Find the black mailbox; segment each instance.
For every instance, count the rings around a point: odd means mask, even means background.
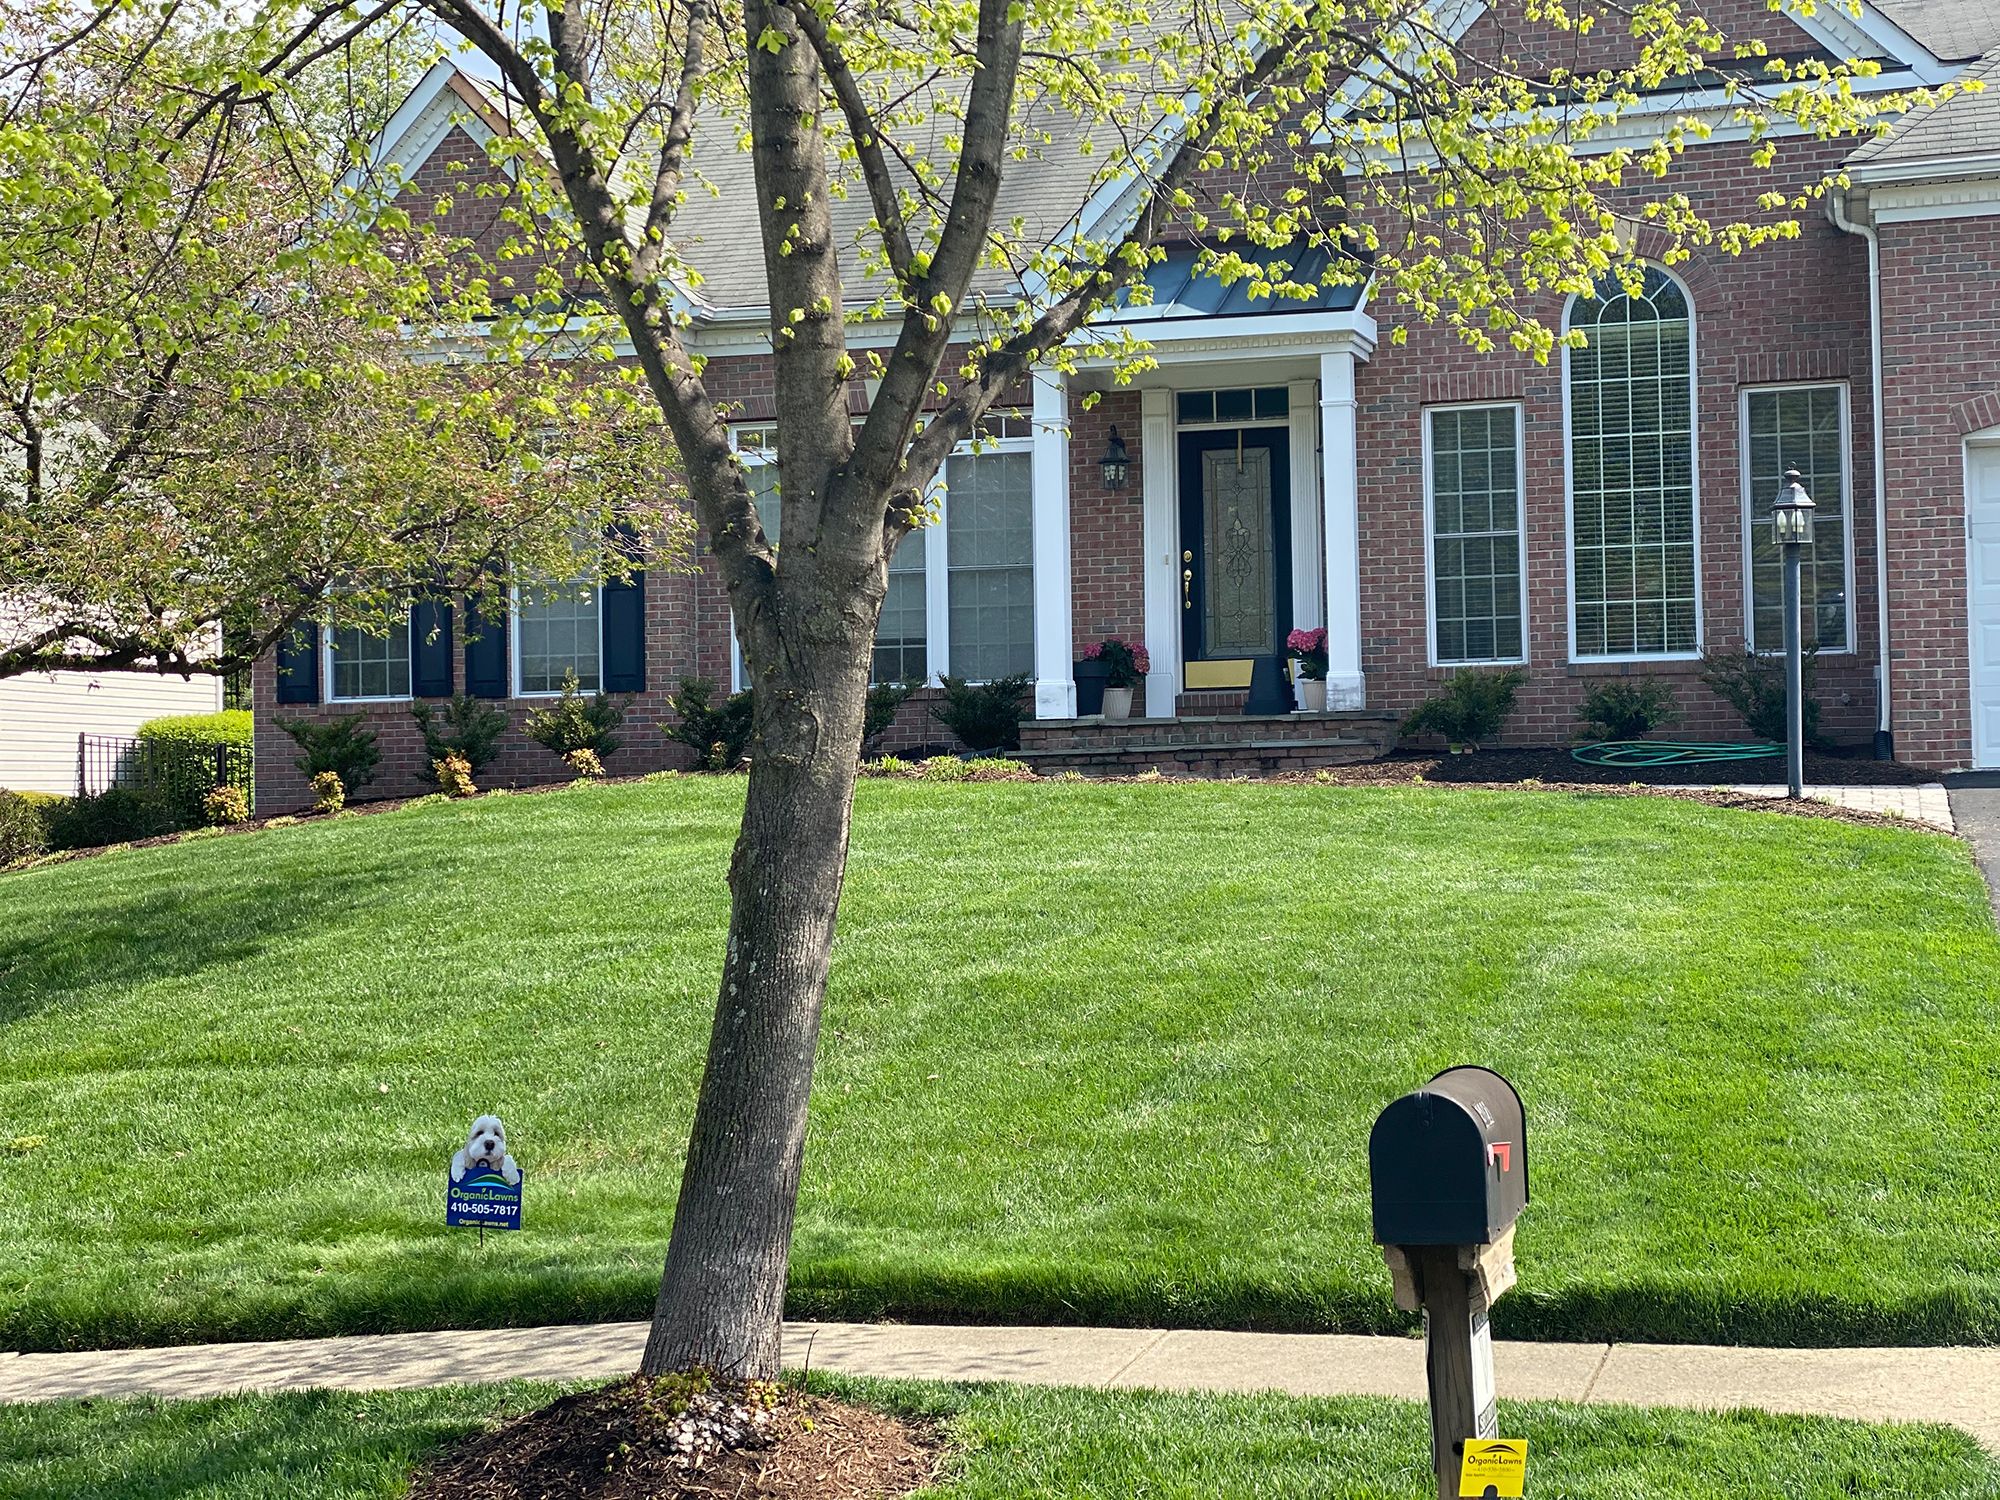
[[[1442,1071],[1422,1088],[1393,1101],[1377,1118],[1369,1143],[1375,1241],[1387,1245],[1489,1245],[1506,1233],[1529,1199],[1524,1112],[1517,1092],[1504,1077],[1484,1067],[1462,1066]]]

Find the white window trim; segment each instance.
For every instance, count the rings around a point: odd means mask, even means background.
[[[555,699],[561,696],[561,690],[526,691],[523,686],[520,588],[518,584],[509,584],[509,697],[521,699]],[[597,598],[598,658],[598,688],[579,690],[585,692],[602,691],[605,657],[603,596],[602,585],[594,588]]]
[[[1830,379],[1763,383],[1740,387],[1738,400],[1739,482],[1742,527],[1743,637],[1746,649],[1754,645],[1755,600],[1751,561],[1753,526],[1770,524],[1767,514],[1761,521],[1754,518],[1752,508],[1759,498],[1751,494],[1749,405],[1752,394],[1834,388],[1840,392],[1841,505],[1844,524],[1844,560],[1846,636],[1843,646],[1818,648],[1817,656],[1854,655],[1857,649],[1855,549],[1855,520],[1853,502],[1853,460],[1851,426],[1851,385],[1846,379]],[[1780,647],[1759,654],[1782,655]]]
[[[327,704],[405,703],[414,701],[415,665],[414,658],[416,642],[413,635],[408,645],[411,692],[398,694],[343,696],[336,692],[334,637],[337,629],[329,618],[322,621],[320,651],[323,692],[320,700]],[[407,609],[404,626],[408,630]]]
[[[1423,468],[1425,600],[1428,664],[1435,667],[1527,666],[1531,657],[1528,604],[1524,405],[1521,401],[1447,403],[1422,407],[1421,461]],[[1518,593],[1522,650],[1516,656],[1469,659],[1441,659],[1438,652],[1434,565],[1436,540],[1433,456],[1433,418],[1437,413],[1510,410],[1514,416],[1516,469],[1515,474]]]
[[[1682,278],[1654,261],[1643,263],[1676,284],[1687,307],[1690,403],[1690,470],[1695,620],[1695,646],[1688,652],[1581,655],[1577,648],[1576,626],[1575,547],[1571,363],[1571,347],[1564,345],[1561,374],[1561,396],[1563,420],[1565,508],[1565,559],[1568,624],[1568,660],[1571,665],[1700,661],[1706,643],[1702,537],[1703,521],[1700,462],[1699,355],[1699,319],[1691,290]],[[1573,293],[1564,305],[1562,333],[1570,331],[1571,318],[1580,296]]]
[[[919,530],[923,539],[926,627],[924,687],[936,687],[950,668],[949,553],[948,549],[949,493],[945,478],[950,458],[1013,452],[1032,454],[1035,441],[1032,432],[1024,435],[963,441],[953,449],[931,490],[936,519]],[[729,445],[745,464],[771,462],[758,450],[746,450],[739,445],[743,432],[772,430],[774,424],[764,421],[734,424],[729,427]],[[730,667],[732,691],[741,691],[749,685],[731,613],[730,630]],[[1031,493],[1031,540],[1029,568],[1033,570],[1032,499]]]

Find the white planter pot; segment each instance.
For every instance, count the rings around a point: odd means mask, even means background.
[[[1300,708],[1306,712],[1318,713],[1326,711],[1327,687],[1325,679],[1308,679],[1300,678],[1295,685]]]
[[[1108,687],[1104,690],[1103,703],[1103,717],[1107,720],[1124,720],[1129,718],[1133,701],[1134,689],[1127,687]]]

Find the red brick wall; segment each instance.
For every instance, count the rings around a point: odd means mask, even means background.
[[[1505,738],[1515,743],[1559,743],[1574,736],[1576,709],[1591,681],[1609,675],[1653,676],[1672,681],[1683,713],[1674,730],[1684,736],[1739,735],[1741,720],[1699,684],[1694,663],[1569,663],[1566,460],[1560,351],[1545,367],[1510,352],[1473,354],[1441,330],[1412,324],[1404,347],[1388,341],[1396,310],[1384,299],[1370,309],[1383,326],[1384,341],[1357,381],[1364,665],[1369,705],[1403,713],[1434,691],[1445,673],[1427,666],[1422,424],[1426,404],[1519,399],[1524,407],[1529,679]],[[1697,385],[1696,429],[1700,586],[1704,640],[1713,647],[1738,647],[1745,638],[1739,392],[1744,385],[1810,378],[1849,381],[1858,656],[1822,654],[1817,671],[1824,732],[1846,742],[1867,740],[1874,723],[1874,613],[1869,362],[1865,244],[1808,214],[1800,237],[1736,258],[1713,252],[1675,270],[1692,294]],[[1774,178],[1747,166],[1740,145],[1691,150],[1680,184],[1715,218],[1755,217],[1755,198]],[[1837,159],[1837,148],[1786,142],[1778,181],[1815,173]],[[1562,314],[1559,300],[1537,309],[1552,325]]]
[[[1081,394],[1072,394],[1070,488],[1073,647],[1078,656],[1090,644],[1115,635],[1132,641],[1144,637],[1142,470],[1140,400],[1136,390],[1126,389],[1105,394],[1092,410],[1083,411]],[[1132,461],[1123,487],[1112,491],[1103,482],[1101,462],[1112,426],[1116,426]]]
[[[1979,427],[2000,394],[2000,229],[1991,217],[1886,225],[1880,229],[1884,339],[1885,459],[1891,578],[1891,685],[1897,755],[1917,763],[1945,767],[1970,763],[1970,677],[1966,588],[1964,434]]]

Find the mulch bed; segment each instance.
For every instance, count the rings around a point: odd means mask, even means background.
[[[1756,783],[1781,783],[1786,773],[1783,756],[1696,765],[1602,766],[1576,760],[1566,748],[1521,749],[1493,748],[1466,754],[1396,754],[1379,760],[1329,768],[1328,775],[1339,785],[1401,784],[1419,780],[1442,784],[1506,785],[1527,781],[1576,786],[1708,787]],[[1804,777],[1809,786],[1916,786],[1935,780],[1936,776],[1893,761],[1876,761],[1864,751],[1852,753],[1807,752]]]
[[[786,1500],[887,1500],[934,1482],[943,1445],[935,1432],[885,1413],[787,1389],[759,1425],[691,1467],[677,1436],[686,1426],[667,1415],[678,1403],[663,1403],[655,1383],[637,1376],[609,1386],[569,1396],[450,1447],[415,1475],[409,1500],[745,1500],[749,1497],[782,1497]],[[718,1386],[716,1393],[733,1402],[743,1391]]]

